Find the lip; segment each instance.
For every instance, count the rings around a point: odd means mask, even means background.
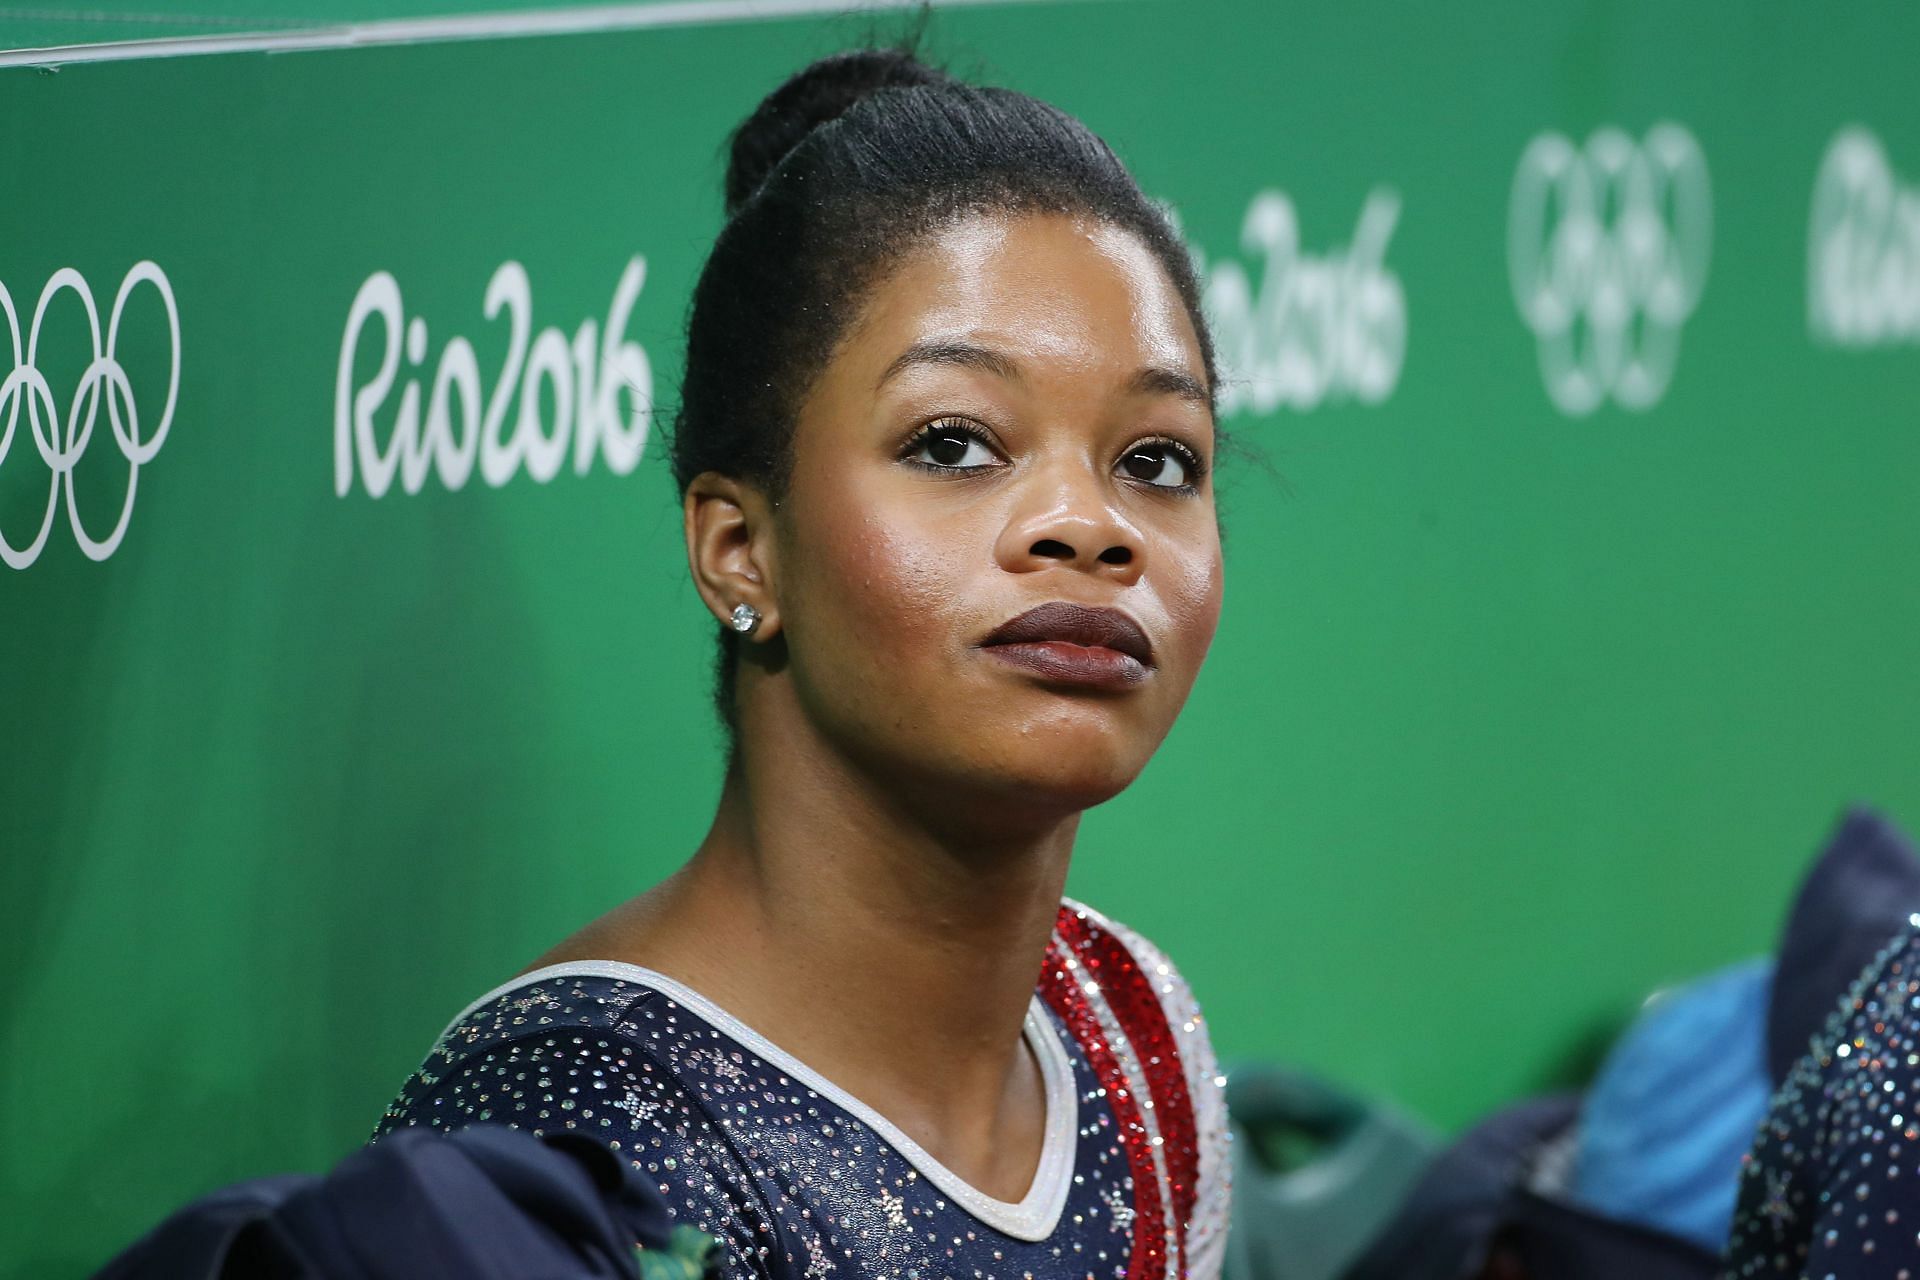
[[[1150,677],[1153,667],[1152,646],[1141,626],[1119,610],[1056,601],[1037,606],[1005,622],[981,643],[993,657],[1055,682],[1094,687],[1126,687]]]

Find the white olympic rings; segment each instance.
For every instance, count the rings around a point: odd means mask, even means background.
[[[1712,206],[1710,181],[1702,149],[1686,128],[1670,122],[1655,125],[1638,144],[1619,128],[1601,128],[1579,148],[1561,134],[1547,131],[1534,138],[1523,154],[1514,178],[1509,210],[1508,257],[1511,287],[1519,313],[1538,341],[1542,375],[1554,404],[1567,415],[1586,415],[1610,398],[1624,408],[1643,411],[1663,397],[1677,364],[1680,330],[1701,299],[1711,252]]]
[[[0,466],[4,465],[13,445],[23,402],[33,442],[51,475],[48,505],[36,537],[25,547],[14,547],[0,530],[0,560],[15,570],[33,565],[47,542],[60,504],[63,481],[69,522],[81,550],[92,560],[103,561],[119,547],[132,516],[139,468],[152,460],[164,443],[176,406],[181,367],[180,330],[175,297],[165,273],[152,261],[140,261],[128,271],[113,303],[103,348],[99,314],[87,281],[73,268],[62,268],[49,279],[34,310],[23,360],[19,319],[9,292],[0,284],[0,304],[10,332],[13,369],[0,384],[0,407],[6,414],[0,430]],[[121,319],[130,294],[142,282],[151,284],[164,304],[171,337],[171,367],[165,407],[150,438],[142,440],[132,386],[116,355]],[[95,540],[82,524],[74,492],[73,471],[90,443],[102,401],[106,404],[114,440],[131,467],[120,517],[107,537]],[[71,290],[84,305],[91,335],[91,358],[71,398],[63,424],[53,389],[36,367],[42,323],[52,300],[61,290]]]

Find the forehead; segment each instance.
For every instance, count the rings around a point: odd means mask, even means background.
[[[1191,317],[1162,264],[1136,233],[1095,219],[1059,214],[979,214],[949,222],[920,242],[874,285],[834,364],[849,364],[848,373],[883,370],[902,349],[927,339],[969,339],[1007,348],[1026,363],[1067,371],[1111,370],[1128,374],[1144,364],[1182,369],[1204,384],[1205,372]]]

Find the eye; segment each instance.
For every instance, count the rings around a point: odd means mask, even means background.
[[[970,424],[957,420],[944,420],[929,424],[914,435],[901,456],[931,471],[974,471],[999,464],[984,433]]]
[[[1178,491],[1193,491],[1204,470],[1197,455],[1183,444],[1170,440],[1156,440],[1143,443],[1128,452],[1121,460],[1121,465],[1132,478],[1157,487]]]

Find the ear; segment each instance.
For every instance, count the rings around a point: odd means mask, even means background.
[[[780,621],[773,591],[774,547],[771,504],[755,485],[710,470],[694,478],[683,495],[683,526],[693,583],[710,610],[723,624],[729,624],[734,606],[745,602],[760,613],[761,622],[747,641],[764,641],[778,632]]]

